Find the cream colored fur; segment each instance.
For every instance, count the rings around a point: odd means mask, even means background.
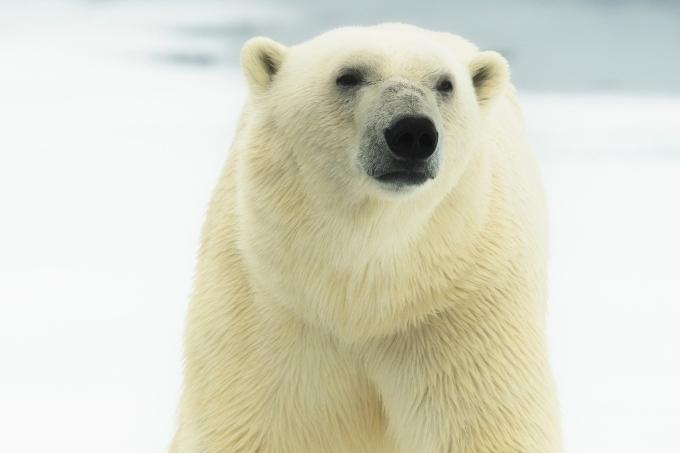
[[[522,121],[504,59],[494,52],[481,52],[460,37],[397,24],[335,30],[292,48],[259,37],[244,46],[242,62],[251,90],[227,164],[213,196],[203,234],[194,292],[187,320],[185,382],[173,452],[181,453],[551,453],[561,451],[555,399],[547,361],[544,331],[546,251],[546,219],[541,184],[524,136]],[[433,93],[427,95],[439,123],[443,159],[439,176],[420,187],[402,192],[387,192],[356,167],[357,140],[381,83],[392,81],[414,84],[431,93],[428,75],[442,68],[452,72],[455,86],[451,101],[439,102]],[[339,65],[368,63],[381,74],[352,102],[336,99],[333,82]]]

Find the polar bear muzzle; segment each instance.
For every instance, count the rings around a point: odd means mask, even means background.
[[[405,116],[394,121],[384,132],[384,138],[391,155],[396,161],[387,166],[384,173],[376,176],[378,181],[394,184],[409,185],[422,184],[432,176],[427,166],[427,162],[436,150],[439,134],[432,120],[425,116]]]
[[[366,116],[366,122],[360,148],[359,161],[367,175],[379,182],[381,186],[389,190],[400,189],[410,186],[423,185],[427,180],[436,178],[439,169],[440,153],[438,148],[440,135],[438,126],[441,122],[441,118],[436,111],[436,101],[429,99],[427,94],[417,85],[402,81],[397,83],[391,81],[385,83],[378,98]]]

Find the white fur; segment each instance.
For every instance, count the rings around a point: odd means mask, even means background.
[[[213,196],[205,226],[194,291],[187,322],[185,384],[173,452],[186,453],[478,453],[550,453],[560,451],[559,431],[544,338],[546,231],[544,202],[536,167],[525,140],[522,122],[504,58],[494,52],[481,52],[464,39],[396,23],[372,27],[338,29],[296,46],[286,47],[261,37],[245,44],[241,59],[251,91],[227,165]],[[440,126],[441,168],[438,177],[412,190],[388,191],[362,172],[356,163],[358,137],[383,82],[398,81],[417,85],[429,94],[428,75],[443,68],[453,74],[455,87],[450,101],[438,102],[433,93],[426,96]],[[381,75],[350,101],[339,99],[334,82],[337,69],[349,62],[370,64]],[[472,80],[480,70],[486,71],[474,86]]]

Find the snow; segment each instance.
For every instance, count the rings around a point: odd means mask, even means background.
[[[208,63],[233,51],[210,38],[188,41],[167,30],[188,30],[197,19],[216,27],[232,24],[267,24],[274,16],[296,18],[296,10],[255,4],[122,2],[106,6],[95,3],[6,1],[0,5],[0,351],[0,452],[162,452],[172,436],[181,376],[181,336],[201,224],[210,193],[222,166],[245,94],[242,78],[234,65]],[[680,452],[680,389],[680,287],[680,235],[680,98],[676,95],[620,93],[547,93],[521,92],[531,139],[540,159],[550,207],[551,236],[550,351],[561,402],[567,451],[589,453]],[[176,64],[179,57],[199,54],[192,64]]]

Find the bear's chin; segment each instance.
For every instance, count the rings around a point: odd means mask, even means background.
[[[424,190],[430,185],[430,181],[435,178],[423,173],[394,172],[376,177],[370,177],[372,184],[376,190],[379,198],[396,199],[403,199],[403,197],[409,197]]]
[[[425,183],[429,179],[429,175],[425,172],[407,171],[395,171],[386,173],[375,178],[378,181],[388,186],[395,186],[399,187],[404,186],[419,186]]]

